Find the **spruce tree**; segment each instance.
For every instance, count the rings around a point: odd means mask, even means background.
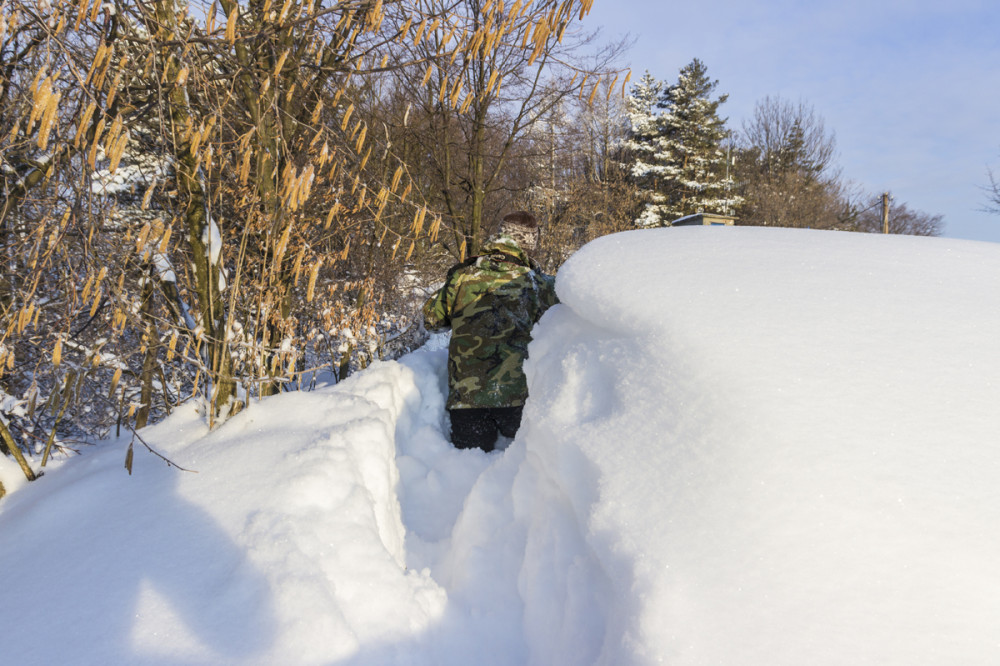
[[[662,191],[665,199],[662,210],[668,221],[698,212],[706,212],[723,214],[731,212],[738,202],[738,197],[732,193],[733,182],[727,163],[728,159],[724,143],[730,134],[725,126],[726,119],[719,116],[719,108],[729,96],[711,97],[719,82],[708,79],[706,66],[696,58],[691,63],[680,70],[678,81],[663,92],[659,105],[663,109],[661,146],[665,181]]]
[[[633,87],[627,99],[628,136],[623,144],[627,157],[627,170],[633,183],[637,188],[643,200],[642,212],[635,222],[636,226],[661,226],[669,219],[663,210],[664,198],[662,188],[666,166],[664,162],[663,143],[663,112],[658,110],[665,84],[655,78],[647,71]]]

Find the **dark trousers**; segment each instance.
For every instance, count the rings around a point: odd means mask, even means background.
[[[523,406],[498,408],[471,408],[449,409],[452,429],[452,442],[456,448],[464,449],[476,447],[488,452],[494,449],[499,433],[506,437],[513,438],[519,428],[522,416]]]

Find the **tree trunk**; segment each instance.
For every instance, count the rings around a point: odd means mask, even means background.
[[[146,347],[140,379],[141,389],[141,405],[136,414],[135,426],[137,430],[146,426],[151,409],[153,376],[157,365],[157,355],[159,344],[159,335],[152,315],[154,291],[153,271],[151,266],[150,277],[143,286],[141,308],[141,317],[145,327],[144,342]]]
[[[0,420],[0,452],[10,455],[15,458],[28,481],[34,481],[37,477],[27,462],[22,453],[14,441],[6,425]]]

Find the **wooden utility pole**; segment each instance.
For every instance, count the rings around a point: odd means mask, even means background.
[[[889,234],[889,192],[882,193],[882,225],[884,234]]]

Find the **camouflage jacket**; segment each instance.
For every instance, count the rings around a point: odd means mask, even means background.
[[[547,308],[557,302],[553,277],[544,274],[512,239],[502,236],[483,247],[483,254],[456,265],[449,271],[444,286],[428,300],[423,309],[425,326],[432,331],[452,329],[448,361],[449,391],[447,409],[522,406],[527,398],[527,383],[522,369],[532,328]]]

